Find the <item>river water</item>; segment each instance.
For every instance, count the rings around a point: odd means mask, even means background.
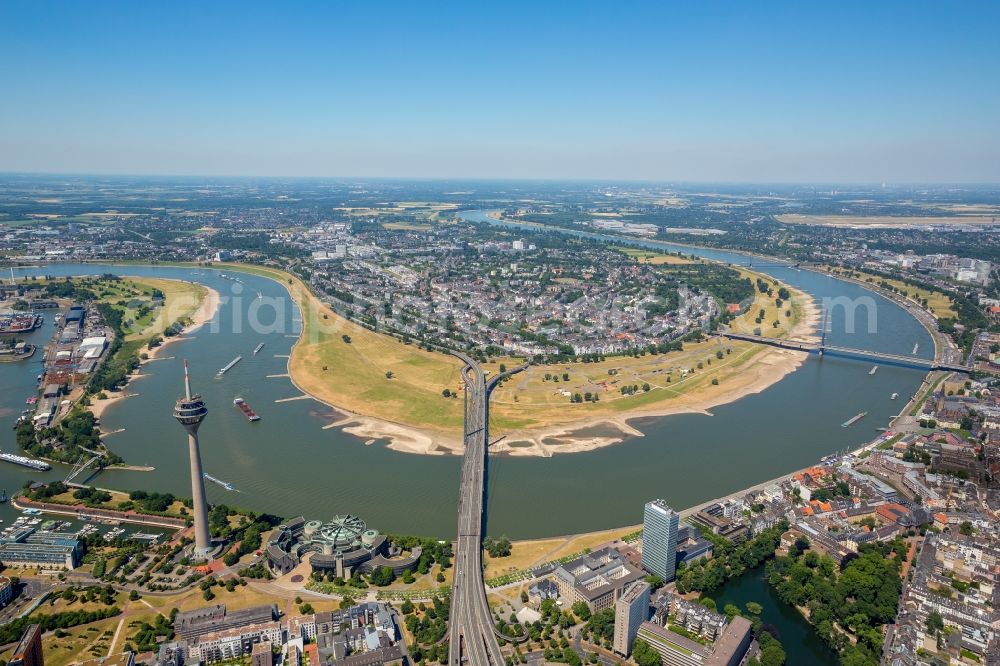
[[[324,519],[339,513],[354,513],[378,530],[451,537],[455,528],[460,459],[455,456],[423,456],[390,451],[382,441],[369,445],[337,428],[322,428],[334,418],[330,408],[311,400],[275,401],[301,394],[284,375],[297,317],[281,283],[244,273],[238,283],[211,269],[157,266],[56,265],[16,270],[21,276],[113,273],[193,280],[218,290],[223,297],[217,327],[207,326],[163,351],[164,359],[148,364],[129,390],[139,393],[108,408],[103,419],[104,431],[125,430],[107,437],[108,446],[132,464],[155,466],[154,472],[105,471],[96,481],[101,487],[165,491],[190,496],[185,436],[170,414],[182,386],[182,358],[190,359],[193,387],[205,396],[210,412],[200,431],[205,471],[238,487],[234,493],[209,482],[209,499],[282,515]],[[646,435],[595,451],[544,458],[495,457],[490,463],[488,533],[520,538],[577,533],[641,522],[643,503],[659,496],[680,509],[815,463],[821,456],[866,442],[897,412],[922,381],[922,370],[881,364],[875,376],[869,374],[873,362],[816,356],[771,388],[712,410],[714,416],[678,415],[634,423]],[[862,307],[850,333],[846,308],[833,308],[828,340],[845,346],[906,354],[919,342],[919,356],[933,356],[933,341],[920,324],[898,305],[861,287],[812,272],[783,266],[758,269],[816,297],[874,304],[878,327],[869,331],[867,310]],[[15,450],[12,423],[35,388],[41,354],[26,362],[0,364],[0,449]],[[233,331],[256,308],[258,293],[280,304],[275,332]],[[67,474],[64,465],[42,474],[0,462],[0,487],[12,491],[29,479],[55,479]],[[676,248],[721,261],[746,263],[746,256],[718,251]],[[263,418],[251,425],[231,403],[241,395]],[[44,327],[31,335],[31,342],[46,344],[53,328],[50,315]],[[244,360],[219,379],[216,371],[239,354]],[[840,425],[863,410],[869,415],[848,429]],[[7,522],[14,513],[4,506],[0,515]],[[262,341],[266,345],[257,356],[251,352]]]

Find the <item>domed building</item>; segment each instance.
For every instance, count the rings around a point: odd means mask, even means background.
[[[421,549],[417,547],[404,557],[399,549],[392,546],[386,536],[373,529],[369,529],[362,518],[348,514],[336,516],[327,523],[315,520],[307,521],[302,517],[295,518],[277,527],[267,544],[266,553],[270,568],[275,575],[283,575],[291,571],[308,555],[313,572],[319,571],[348,579],[354,572],[369,573],[381,567],[389,567],[397,575],[415,568],[421,555]]]

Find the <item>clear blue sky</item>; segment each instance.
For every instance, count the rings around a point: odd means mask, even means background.
[[[6,0],[0,11],[0,171],[239,175],[585,178],[708,181],[1000,182],[1000,2],[659,2],[640,3],[525,2],[463,3],[207,2],[57,2]]]

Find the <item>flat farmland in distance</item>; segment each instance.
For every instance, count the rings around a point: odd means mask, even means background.
[[[896,216],[884,215],[872,216],[784,214],[776,216],[777,221],[787,224],[800,224],[839,227],[868,227],[897,228],[914,226],[975,225],[989,225],[998,223],[997,216],[975,215],[937,216]]]

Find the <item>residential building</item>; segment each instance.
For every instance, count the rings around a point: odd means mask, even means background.
[[[637,636],[645,641],[660,654],[663,666],[737,666],[742,663],[752,643],[752,626],[750,621],[738,615],[728,622],[725,616],[671,594],[660,597],[653,619],[640,625]]]
[[[273,662],[272,643],[267,641],[262,641],[253,645],[251,652],[251,666],[273,666]]]
[[[676,553],[679,517],[661,498],[647,503],[644,509],[644,521],[642,563],[643,568],[650,573],[659,577],[667,583],[675,578],[676,562]]]

